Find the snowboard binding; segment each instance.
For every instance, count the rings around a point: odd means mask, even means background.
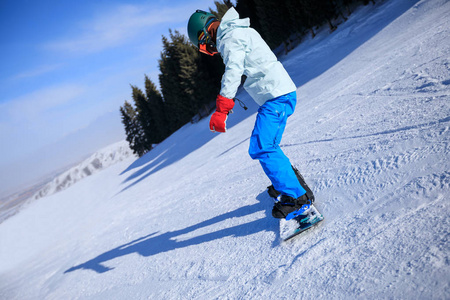
[[[279,219],[284,218],[288,220],[292,219],[300,215],[302,215],[310,209],[311,203],[306,194],[296,199],[292,197],[284,195],[280,196],[278,201],[276,201],[272,210],[272,216]]]
[[[301,186],[305,189],[307,198],[311,201],[311,205],[315,201],[315,197],[312,191],[306,183],[303,177],[299,171],[298,170],[298,169],[293,166],[291,167],[294,171]],[[279,197],[281,193],[275,189],[273,185],[268,186],[268,192],[269,196],[275,199]]]
[[[293,166],[292,167],[301,186],[305,189],[306,192],[307,193],[296,199],[285,195],[281,195],[281,193],[275,189],[273,185],[268,187],[268,192],[269,196],[275,199],[275,203],[272,212],[274,218],[290,220],[304,214],[309,210],[315,199],[314,195],[312,191],[306,183],[303,177],[298,170],[298,169]]]

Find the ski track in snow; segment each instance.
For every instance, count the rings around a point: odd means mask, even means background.
[[[139,160],[127,159],[85,179],[65,190],[32,203],[18,214],[0,224],[0,299],[356,299],[450,299],[449,226],[450,166],[449,132],[450,122],[450,45],[448,41],[450,24],[450,2],[442,0],[417,1],[399,0],[379,2],[360,8],[332,34],[323,31],[313,40],[306,40],[281,60],[298,85],[299,101],[295,113],[289,120],[281,146],[309,183],[316,196],[316,206],[326,218],[320,225],[288,242],[280,242],[277,220],[271,217],[271,200],[264,189],[269,183],[258,164],[247,156],[248,141],[254,122],[256,107],[246,94],[238,95],[251,108],[246,112],[238,109],[228,120],[229,130],[225,135],[210,134],[206,120],[187,125]]]

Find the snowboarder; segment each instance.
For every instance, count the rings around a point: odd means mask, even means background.
[[[241,83],[241,75],[247,76],[244,87],[251,97],[260,105],[255,124],[250,140],[249,153],[252,159],[258,159],[265,173],[271,181],[276,194],[279,194],[272,211],[272,215],[276,218],[290,218],[306,204],[311,204],[313,197],[308,198],[305,188],[301,185],[289,160],[279,146],[286,124],[287,119],[294,111],[296,104],[296,86],[282,65],[257,31],[250,27],[250,18],[240,19],[236,10],[232,7],[228,10],[220,21],[212,14],[198,9],[190,18],[187,28],[190,41],[198,48],[200,52],[211,56],[220,53],[226,68],[222,78],[220,94],[216,97],[216,110],[210,118],[210,129],[214,132],[226,132],[226,122],[229,112],[234,106],[234,98]]]

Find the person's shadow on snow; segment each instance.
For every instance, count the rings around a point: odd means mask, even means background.
[[[119,257],[134,253],[147,257],[177,249],[199,244],[223,238],[227,236],[245,236],[262,231],[274,231],[276,234],[276,238],[273,243],[275,247],[279,242],[278,221],[271,216],[272,202],[266,190],[257,196],[258,202],[254,204],[245,206],[183,229],[159,234],[156,232],[140,238],[106,252],[86,262],[68,269],[63,273],[68,273],[76,270],[83,269],[92,270],[98,273],[103,273],[113,269],[103,264],[104,263]],[[252,214],[265,209],[266,216],[262,218],[243,224],[223,229],[194,237],[186,240],[178,241],[174,240],[176,237],[222,221],[231,218],[241,217]]]

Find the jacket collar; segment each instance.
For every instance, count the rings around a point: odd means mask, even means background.
[[[225,14],[222,18],[222,19],[217,31],[217,43],[220,43],[220,40],[229,32],[236,28],[247,28],[250,26],[250,22],[249,18],[239,19],[239,15],[235,9],[234,7],[231,7]]]

